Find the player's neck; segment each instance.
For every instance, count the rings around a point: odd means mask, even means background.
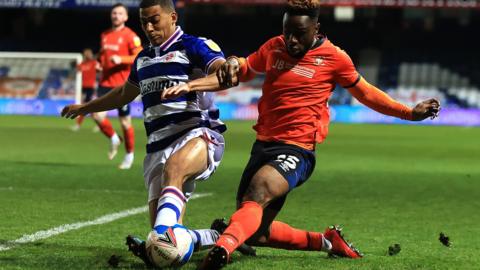
[[[117,31],[123,29],[125,26],[125,24],[120,24],[122,25],[114,26],[112,24],[112,30]]]

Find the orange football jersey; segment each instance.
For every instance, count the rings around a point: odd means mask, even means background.
[[[78,69],[82,72],[82,88],[95,88],[96,78],[96,69],[97,61],[95,60],[87,60],[82,62],[82,63],[78,65]]]
[[[103,70],[101,80],[99,86],[111,88],[124,84],[128,77],[130,72],[131,63],[127,64],[123,64],[115,65],[111,60],[112,55],[125,56],[135,55],[135,50],[141,46],[141,40],[131,29],[126,26],[117,30],[109,29],[101,34],[101,48],[99,60]]]
[[[360,77],[348,55],[342,50],[331,43],[327,38],[323,38],[323,44],[311,50],[301,59],[297,59],[288,55],[283,36],[277,36],[268,41],[256,52],[247,57],[247,63],[250,70],[256,73],[265,73],[266,77],[262,89],[262,95],[258,105],[259,117],[257,123],[254,127],[257,133],[257,139],[265,141],[278,141],[297,145],[309,149],[314,149],[316,143],[322,142],[326,137],[328,132],[329,118],[328,101],[337,83],[344,87],[351,87],[359,81]]]

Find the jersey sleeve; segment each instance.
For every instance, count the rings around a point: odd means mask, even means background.
[[[137,49],[140,48],[141,48],[141,39],[132,31],[130,35],[129,34],[128,43],[128,48],[130,52],[130,54],[134,54]]]
[[[268,53],[270,50],[275,39],[271,39],[265,43],[255,52],[251,54],[247,57],[247,62],[249,69],[256,73],[265,73],[266,71],[266,67],[267,63]]]
[[[212,40],[208,39],[199,38],[195,41],[193,51],[194,55],[192,60],[194,61],[195,66],[203,70],[207,74],[211,64],[215,62],[216,60],[220,59],[224,59],[224,55],[220,47]]]
[[[138,56],[138,54],[134,61],[131,67],[129,76],[127,80],[129,82],[134,85],[138,87],[140,87],[139,84],[139,80],[137,68]]]
[[[351,59],[348,54],[344,51],[338,48],[336,61],[335,66],[336,66],[335,73],[335,80],[338,84],[344,88],[349,88],[355,86],[360,80],[361,76],[357,71]]]

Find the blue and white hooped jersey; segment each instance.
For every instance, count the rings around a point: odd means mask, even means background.
[[[192,92],[176,99],[166,100],[161,100],[161,92],[170,87],[187,82],[200,76],[205,76],[211,64],[219,59],[223,59],[224,55],[218,45],[213,41],[184,34],[179,26],[174,33],[166,42],[159,46],[146,48],[140,52],[134,61],[128,81],[140,89],[143,105],[144,124],[148,138],[147,147],[147,154],[162,150],[170,145],[177,139],[195,128],[206,127],[221,133],[226,130],[226,126],[219,120],[219,111],[213,100],[213,93],[203,92]]]

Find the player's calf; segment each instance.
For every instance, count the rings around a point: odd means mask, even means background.
[[[225,219],[221,218],[223,219],[216,219],[212,222],[211,227],[211,229],[217,231],[221,234],[225,231],[228,226],[228,225],[225,221]],[[256,250],[252,247],[246,243],[242,243],[237,249],[241,254],[248,256],[256,256]]]

